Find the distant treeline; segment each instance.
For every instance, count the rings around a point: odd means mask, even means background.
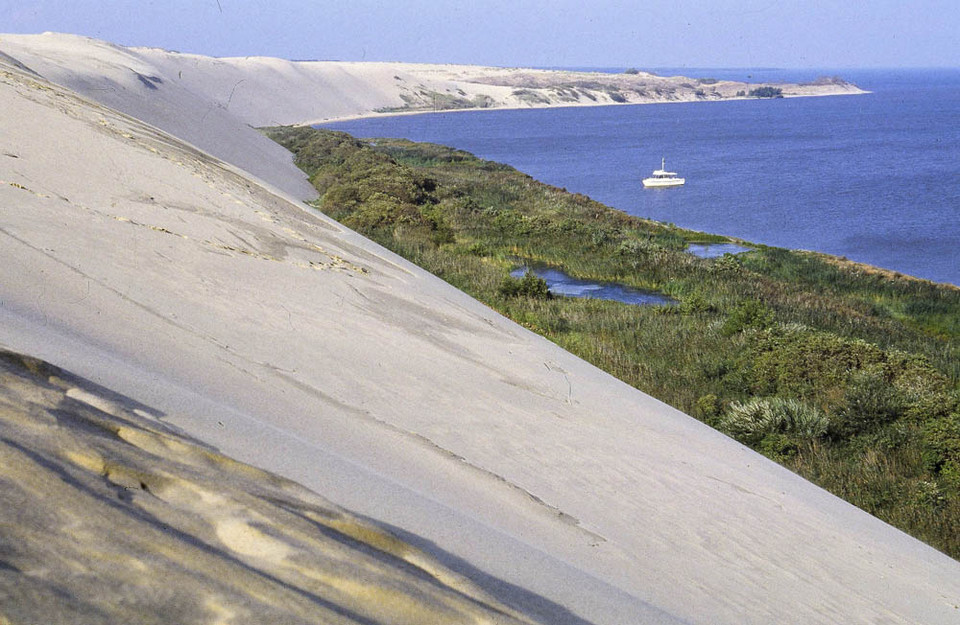
[[[749,91],[749,96],[761,98],[783,98],[782,88],[768,86],[764,86]]]

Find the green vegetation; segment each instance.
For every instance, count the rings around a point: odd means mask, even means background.
[[[684,251],[689,242],[723,242],[729,239],[629,216],[580,195],[545,185],[511,168],[444,147],[398,140],[360,141],[342,133],[287,127],[264,131],[291,150],[321,195],[316,207],[439,276],[529,328],[632,385],[724,431],[847,500],[955,557],[960,557],[960,299],[960,290],[816,254],[761,246],[745,254],[703,260]],[[555,265],[571,276],[661,291],[679,302],[672,306],[638,306],[606,301],[550,297],[542,281],[531,274],[519,280],[508,276],[520,259]]]
[[[399,95],[405,104],[399,107],[386,107],[375,110],[381,113],[391,113],[413,111],[429,111],[452,110],[476,108],[488,108],[494,105],[495,101],[490,96],[478,94],[470,98],[466,97],[466,93],[460,90],[455,94],[422,89],[415,92],[409,92]]]
[[[802,86],[813,86],[836,85],[847,85],[850,83],[838,76],[821,76],[812,81],[799,83]]]
[[[791,437],[808,441],[813,441],[823,437],[827,432],[829,421],[825,414],[815,408],[795,399],[778,397],[766,398],[757,397],[744,402],[733,402],[723,416],[720,424],[722,429],[743,442],[753,446],[768,447],[782,454],[784,449],[790,449],[794,454],[797,450],[797,445],[790,440]]]
[[[523,88],[525,89],[517,89],[511,92],[511,94],[523,102],[534,104],[550,104],[550,99],[538,91],[531,89]]]
[[[511,276],[506,276],[498,289],[499,294],[506,297],[527,297],[541,299],[549,299],[553,297],[548,288],[546,281],[528,270],[523,278],[515,278]]]
[[[764,86],[752,90],[748,93],[751,97],[764,98],[781,98],[783,97],[781,88],[769,86]]]

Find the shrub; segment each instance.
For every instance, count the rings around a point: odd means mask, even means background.
[[[695,407],[694,414],[703,421],[709,424],[713,423],[719,415],[722,407],[719,398],[713,394],[707,394],[697,399]]]
[[[960,413],[955,412],[947,417],[935,420],[927,424],[923,431],[921,449],[922,456],[925,468],[932,473],[940,476],[954,488],[960,489]]]
[[[355,208],[361,201],[358,189],[352,184],[333,183],[327,190],[323,196],[321,206],[324,210],[333,211],[349,211]]]
[[[737,255],[726,253],[724,255],[714,260],[709,266],[709,270],[714,273],[722,275],[730,276],[743,273],[744,269]]]
[[[644,257],[654,250],[655,246],[645,239],[626,239],[620,243],[616,251],[618,255],[630,257]]]
[[[830,333],[820,332],[797,325],[772,327],[751,337],[751,348],[747,357],[749,372],[756,392],[761,394],[809,397],[840,396],[851,372],[882,361],[884,351],[861,340],[847,340]]]
[[[549,291],[546,281],[529,271],[521,278],[515,278],[511,276],[507,276],[500,285],[497,292],[504,297],[528,297],[538,299],[549,299],[553,296]]]
[[[914,497],[914,501],[916,505],[932,508],[936,510],[940,510],[947,505],[948,499],[944,492],[935,482],[926,481],[922,481],[918,484]]]
[[[696,314],[700,313],[713,312],[716,308],[699,292],[694,292],[686,296],[680,298],[679,312],[683,314]]]
[[[764,86],[751,90],[749,93],[750,96],[760,98],[781,98],[783,97],[781,88],[768,86]]]
[[[495,100],[491,97],[485,94],[477,94],[472,98],[471,103],[474,107],[481,108],[489,108],[495,105]]]
[[[419,212],[413,205],[404,203],[389,195],[375,192],[362,204],[347,217],[343,219],[343,223],[347,226],[362,232],[368,232],[379,227],[388,226],[400,223],[411,223],[419,221]]]
[[[511,95],[517,97],[520,101],[533,104],[550,104],[550,99],[540,92],[530,89],[518,89],[511,92]]]
[[[789,435],[803,439],[815,439],[826,435],[829,421],[827,416],[817,409],[797,400],[777,397],[769,398],[754,398],[746,402],[732,402],[720,420],[720,428],[742,442],[752,445],[758,445],[769,435]]]
[[[894,380],[894,386],[897,392],[902,398],[904,416],[916,422],[925,422],[929,420],[945,417],[958,408],[958,396],[950,393],[947,379],[933,368],[926,359],[904,355],[895,364],[897,374]]]
[[[486,245],[482,242],[472,242],[466,249],[465,252],[470,255],[475,256],[481,257],[489,255],[490,251]]]
[[[846,437],[874,430],[879,426],[892,422],[900,416],[903,408],[903,403],[895,389],[876,367],[852,371],[848,378],[842,404],[831,425],[831,433],[838,437]]]
[[[771,458],[779,461],[796,456],[798,454],[800,447],[795,438],[784,434],[769,434],[762,439],[757,447],[758,451]]]
[[[755,300],[747,300],[738,305],[730,314],[721,329],[722,334],[729,336],[747,329],[763,330],[771,326],[774,318],[773,313],[762,302]]]

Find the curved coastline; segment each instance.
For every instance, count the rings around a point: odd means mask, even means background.
[[[258,134],[253,128],[282,125],[311,125],[360,116],[413,113],[445,111],[570,106],[601,106],[682,101],[719,101],[738,98],[737,93],[765,85],[726,81],[701,86],[696,79],[639,73],[635,75],[453,65],[374,62],[294,61],[264,57],[215,58],[151,48],[129,48],[86,37],[56,33],[36,35],[0,35],[0,50],[40,75],[103,104],[154,125],[303,199],[313,199],[316,193],[279,147]],[[852,84],[836,83],[817,85],[778,85],[785,97],[865,93]]]

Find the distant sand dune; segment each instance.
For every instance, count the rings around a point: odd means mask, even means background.
[[[215,58],[148,48],[128,48],[84,37],[49,33],[42,35],[0,35],[0,50],[48,79],[102,103],[154,125],[303,199],[316,195],[284,150],[250,128],[304,123],[393,112],[483,108],[609,105],[613,104],[713,100],[735,97],[738,92],[757,86],[728,81],[701,84],[695,79],[680,77],[664,78],[645,73],[614,75],[592,73],[452,65],[358,62],[298,62],[265,57]],[[863,93],[853,85],[829,82],[810,85],[783,85],[785,95],[830,95]]]

